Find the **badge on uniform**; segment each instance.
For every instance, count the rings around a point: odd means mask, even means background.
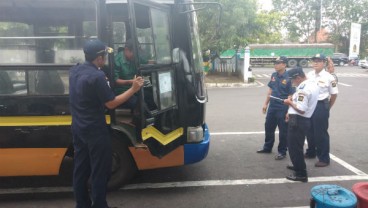
[[[288,82],[284,79],[282,82],[283,85],[286,85],[287,83]]]
[[[299,95],[298,97],[298,101],[303,101],[304,99],[304,95]]]
[[[337,85],[336,81],[332,81],[332,83],[331,81],[332,87],[336,87]]]

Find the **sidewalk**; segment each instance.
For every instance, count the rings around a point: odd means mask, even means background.
[[[244,83],[242,79],[237,76],[233,75],[229,75],[215,74],[208,74],[206,75],[205,76],[205,81],[207,88],[212,88],[221,87],[225,88],[238,87],[251,87],[260,86],[260,83],[256,81],[252,83]]]

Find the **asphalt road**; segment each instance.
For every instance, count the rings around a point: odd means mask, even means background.
[[[357,67],[336,67],[336,71],[339,77],[339,93],[336,104],[331,111],[330,121],[331,153],[332,160],[330,166],[323,168],[314,168],[315,160],[307,160],[309,183],[291,182],[286,180],[285,176],[290,173],[285,167],[289,163],[289,159],[274,161],[275,148],[274,153],[267,155],[256,154],[256,150],[263,145],[264,135],[264,116],[261,111],[267,90],[266,84],[273,69],[259,68],[252,69],[258,83],[254,86],[245,88],[214,88],[208,89],[209,97],[207,108],[207,120],[211,133],[211,145],[208,157],[202,162],[188,166],[145,171],[140,172],[132,182],[115,192],[109,193],[108,198],[110,206],[123,207],[137,207],[178,208],[185,207],[200,208],[207,207],[211,208],[222,207],[305,207],[309,205],[311,187],[321,184],[336,184],[351,190],[352,185],[360,181],[368,181],[367,141],[368,109],[368,86],[368,71]],[[56,184],[50,188],[28,188],[15,190],[24,190],[23,194],[12,194],[10,189],[0,188],[0,207],[35,207],[39,208],[68,207],[73,207],[74,203],[70,187],[70,177],[56,177],[50,179]],[[43,178],[31,179],[27,178],[22,183],[38,184],[51,178]],[[1,187],[7,187],[5,183],[9,182],[0,179]]]

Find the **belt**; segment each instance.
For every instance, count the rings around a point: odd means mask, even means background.
[[[329,102],[329,99],[327,97],[326,99],[320,100],[317,101],[320,102],[324,102],[322,103]]]

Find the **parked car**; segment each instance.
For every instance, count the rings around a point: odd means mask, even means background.
[[[360,59],[358,64],[360,67],[366,69],[364,68],[368,68],[368,61],[366,59],[362,59],[361,61]]]
[[[347,55],[343,53],[334,53],[332,57],[331,58],[334,64],[337,65],[342,66],[348,63],[349,63],[349,59]]]

